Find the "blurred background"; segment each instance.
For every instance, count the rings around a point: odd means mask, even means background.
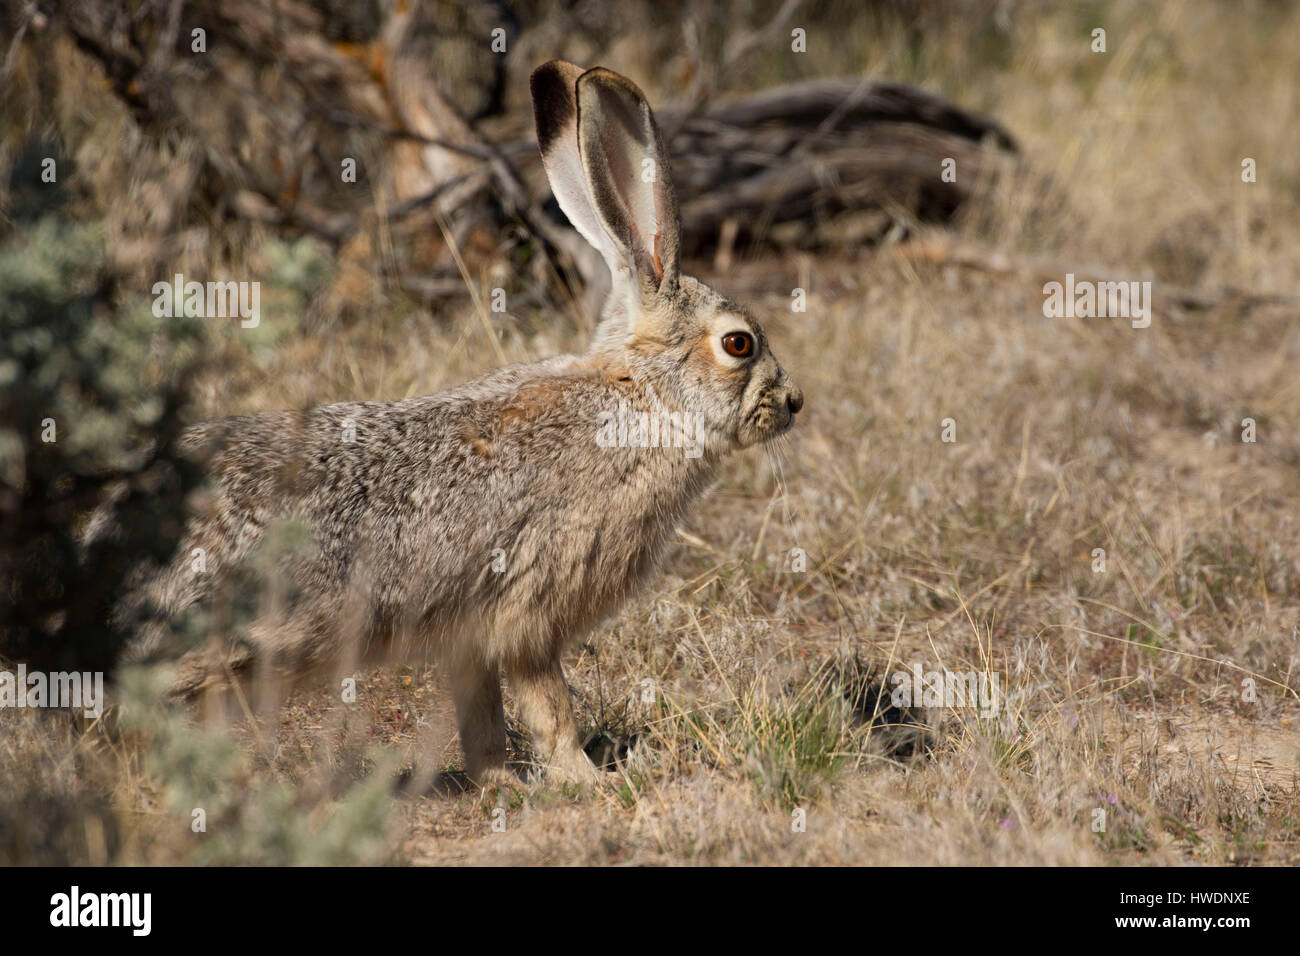
[[[788,447],[737,457],[687,528],[665,578],[583,646],[570,676],[584,729],[598,745],[637,754],[614,794],[582,800],[536,793],[505,800],[534,812],[518,832],[488,837],[483,804],[450,784],[460,760],[436,672],[401,669],[367,676],[359,710],[307,695],[212,738],[160,704],[160,677],[142,672],[118,684],[135,718],[91,723],[0,709],[0,860],[7,862],[901,862],[966,863],[1296,862],[1296,826],[1300,399],[1300,123],[1300,6],[1288,0],[1058,3],[1009,0],[689,3],[145,0],[106,4],[19,0],[0,11],[0,659],[45,667],[112,670],[122,644],[150,621],[113,613],[138,563],[167,561],[202,479],[172,448],[183,426],[206,418],[345,400],[392,400],[446,388],[500,364],[584,349],[608,277],[553,203],[535,150],[527,76],[551,57],[624,72],[646,91],[666,136],[683,213],[688,270],[754,308],[809,403]],[[896,661],[916,659],[999,674],[1012,693],[996,720],[912,714],[923,733],[886,745],[861,691]],[[1066,277],[1153,282],[1154,322],[1044,317],[1042,286]],[[187,279],[261,283],[260,323],[154,315],[152,286],[179,273]],[[183,622],[178,641],[238,629],[276,567],[275,549],[257,555],[236,613]],[[82,548],[87,516],[112,489],[119,537]],[[788,832],[792,806],[826,822],[797,839]],[[189,826],[198,806],[222,823],[206,836]],[[1093,832],[1091,809],[1105,805],[1113,825]]]

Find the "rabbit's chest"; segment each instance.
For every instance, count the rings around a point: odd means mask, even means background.
[[[634,475],[619,484],[593,484],[585,488],[568,515],[566,527],[556,527],[544,546],[550,551],[550,566],[557,570],[545,584],[556,603],[566,607],[566,616],[597,620],[611,612],[642,584],[661,563],[671,546],[677,529],[712,480],[713,468],[705,463],[692,463],[680,472],[669,475]]]

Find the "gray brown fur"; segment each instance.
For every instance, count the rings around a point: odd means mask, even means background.
[[[209,510],[193,522],[176,563],[146,589],[172,613],[205,599],[277,519],[298,519],[311,528],[316,553],[285,568],[303,599],[289,617],[259,622],[252,637],[257,665],[295,679],[392,659],[439,659],[449,667],[468,772],[482,782],[500,771],[506,753],[499,673],[504,669],[545,766],[569,778],[592,778],[595,772],[580,748],[560,661],[564,652],[646,581],[686,511],[711,484],[722,456],[790,428],[803,399],[772,355],[761,329],[745,311],[677,269],[678,228],[666,163],[655,185],[628,176],[645,155],[664,156],[652,116],[639,89],[617,74],[552,61],[534,72],[533,88],[544,158],[561,206],[612,265],[614,285],[590,352],[499,369],[444,393],[392,403],[349,403],[230,419],[193,428],[185,441],[207,455],[220,492]],[[598,447],[597,416],[620,408],[699,414],[703,423],[698,458],[677,447]],[[204,649],[182,662],[182,689],[191,693],[223,681],[231,661]],[[733,359],[718,342],[735,330],[751,334],[755,350],[745,361]],[[595,172],[601,182],[556,174],[556,162]],[[207,552],[206,574],[189,569],[194,546]],[[493,549],[503,549],[506,567],[493,570]],[[355,441],[343,441],[346,421],[355,425]],[[592,162],[592,143],[609,152]]]

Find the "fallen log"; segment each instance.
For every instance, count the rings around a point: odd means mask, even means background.
[[[901,83],[832,80],[793,84],[714,106],[680,121],[674,110],[664,110],[663,125],[670,132],[673,173],[681,201],[685,235],[696,245],[689,251],[700,255],[713,246],[728,220],[736,222],[736,241],[814,247],[877,240],[900,218],[946,223],[979,188],[989,182],[999,160],[1019,152],[1014,137],[996,121],[961,109],[936,94]],[[954,160],[952,181],[942,177],[944,160]],[[836,226],[846,221],[855,224],[846,230]]]

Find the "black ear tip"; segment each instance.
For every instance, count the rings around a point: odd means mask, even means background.
[[[542,64],[532,71],[529,80],[540,149],[544,152],[576,120],[576,80],[583,72],[581,68],[562,60],[554,59]]]
[[[547,83],[551,82],[559,74],[559,65],[561,61],[553,59],[545,62],[535,68],[530,75],[530,89],[535,96],[540,88],[544,88]]]
[[[564,80],[559,65],[560,61],[552,60],[539,66],[532,71],[529,82],[531,95],[535,106],[541,105],[564,100]]]

